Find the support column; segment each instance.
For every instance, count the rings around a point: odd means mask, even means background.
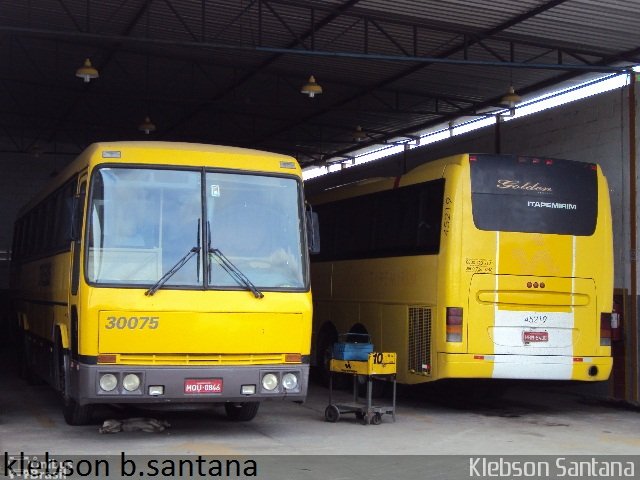
[[[630,362],[630,401],[635,402],[640,401],[640,393],[638,389],[639,382],[638,355],[638,300],[637,277],[637,212],[636,159],[636,93],[636,73],[632,71],[630,75],[628,102],[629,128],[629,192],[630,210],[629,214],[630,222],[630,294],[630,309],[627,320],[626,332],[630,341],[627,343]]]

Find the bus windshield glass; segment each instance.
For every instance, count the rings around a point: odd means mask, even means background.
[[[230,287],[239,285],[237,278],[211,250],[217,250],[227,257],[257,288],[302,288],[304,284],[303,277],[302,222],[299,199],[301,195],[298,182],[291,178],[208,172],[206,176],[206,225],[210,232],[208,244],[209,256],[209,273],[208,284],[214,287]]]
[[[103,167],[94,172],[92,180],[87,234],[86,263],[87,280],[93,284],[143,286],[152,286],[173,269],[168,279],[162,281],[162,288],[203,288],[246,289],[246,284],[227,272],[208,251],[218,249],[259,289],[304,289],[306,272],[302,244],[302,221],[299,184],[295,179],[251,174],[238,174],[187,170],[116,167]],[[187,255],[188,261],[180,262]]]
[[[574,161],[504,155],[470,155],[473,218],[476,227],[482,230],[587,236],[592,235],[596,227],[598,199],[597,188],[597,170],[594,164]]]

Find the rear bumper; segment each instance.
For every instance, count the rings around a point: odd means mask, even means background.
[[[500,355],[454,354],[438,353],[438,378],[490,378],[513,379],[548,380],[604,381],[608,379],[612,368],[612,357],[577,357],[530,355]]]
[[[309,372],[309,366],[304,364],[213,367],[137,366],[115,365],[90,365],[78,363],[72,368],[71,385],[73,396],[81,405],[100,403],[128,403],[147,404],[170,403],[212,403],[232,401],[236,402],[259,401],[267,399],[275,399],[301,401],[306,398]],[[221,379],[222,391],[218,393],[185,393],[185,383],[186,379]],[[111,392],[101,390],[99,382],[100,376],[107,373],[115,375],[118,380],[118,386]],[[122,379],[132,372],[140,377],[140,387],[131,393],[122,387]],[[262,387],[262,377],[268,373],[274,373],[279,379],[277,388],[271,392]],[[284,390],[281,380],[285,373],[295,373],[299,379],[296,389]],[[255,394],[245,395],[241,394],[241,387],[246,385],[255,385]],[[163,393],[159,395],[151,395],[148,388],[152,387],[162,386]]]

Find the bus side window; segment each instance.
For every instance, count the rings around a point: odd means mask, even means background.
[[[64,188],[59,206],[56,228],[56,244],[59,248],[63,246],[69,249],[69,243],[72,238],[72,219],[73,213],[74,183],[70,182]]]

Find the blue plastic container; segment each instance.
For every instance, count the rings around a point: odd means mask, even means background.
[[[368,334],[350,334],[340,335],[340,341],[333,344],[333,349],[332,353],[334,359],[344,360],[367,361],[369,353],[373,352],[373,345]],[[353,341],[355,340],[363,340],[361,341]]]

